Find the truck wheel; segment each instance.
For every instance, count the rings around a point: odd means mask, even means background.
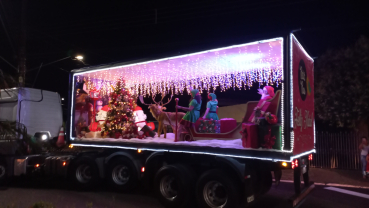
[[[214,169],[215,170],[210,170],[204,173],[199,179],[196,186],[196,196],[198,204],[201,208],[234,208],[239,206],[239,189],[235,181],[229,175],[224,172],[220,170]]]
[[[256,197],[266,194],[270,189],[272,185],[273,181],[272,175],[271,171],[265,170],[266,169],[256,168],[258,169],[254,170],[251,179],[253,180],[254,188],[254,192]]]
[[[109,182],[112,186],[114,188],[118,190],[125,191],[133,189],[137,185],[138,181],[138,174],[137,170],[134,165],[130,160],[124,158],[120,158],[115,160],[108,166],[108,178]]]
[[[4,162],[0,160],[0,185],[5,185],[7,181],[7,168],[5,162]]]
[[[262,195],[267,193],[270,189],[273,183],[273,180],[271,171],[265,171],[263,175],[264,176],[262,182],[263,180],[263,187],[261,195],[262,193]]]
[[[190,205],[193,201],[193,195],[195,176],[194,172],[189,168],[185,166],[178,164],[168,165],[160,168],[155,177],[154,185],[155,191],[159,201],[167,208],[183,208],[194,207]]]
[[[97,168],[95,163],[91,159],[85,158],[81,158],[74,163],[72,167],[71,176],[72,176],[74,181],[79,185],[85,187],[91,187],[95,185],[97,183],[98,179],[98,168]]]

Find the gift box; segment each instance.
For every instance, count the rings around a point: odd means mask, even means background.
[[[240,132],[242,136],[242,143],[243,147],[248,148],[259,148],[258,137],[258,127],[256,124],[252,123],[242,123],[242,131]]]
[[[204,133],[220,133],[220,121],[218,120],[201,120],[200,119],[198,127],[197,125],[194,126],[197,126],[197,132]]]
[[[257,125],[257,129],[258,141],[259,145],[264,148],[281,150],[281,144],[282,146],[281,139],[281,127],[279,124],[271,125],[268,123],[264,117],[260,117],[259,120],[259,125]],[[269,143],[268,140],[272,140]]]
[[[231,118],[222,118],[224,119],[220,119],[220,133],[225,133],[229,132],[233,130],[237,127],[237,121],[235,119]]]
[[[152,130],[149,126],[146,125],[140,130],[144,132],[145,136],[150,137],[154,137],[155,136],[155,132],[153,131]]]

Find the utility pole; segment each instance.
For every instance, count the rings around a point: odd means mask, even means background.
[[[20,31],[19,46],[18,62],[19,76],[19,85],[20,87],[24,87],[25,85],[26,65],[26,31],[27,33],[26,28],[27,28],[26,24],[27,14],[26,16],[27,6],[28,0],[22,0],[21,11]]]

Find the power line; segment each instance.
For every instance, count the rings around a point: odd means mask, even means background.
[[[18,69],[4,58],[1,56],[0,57],[0,58],[14,69],[18,71]]]

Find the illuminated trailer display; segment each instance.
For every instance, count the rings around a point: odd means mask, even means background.
[[[166,58],[103,65],[73,70],[70,74],[69,112],[70,116],[66,125],[66,140],[70,148],[33,154],[27,153],[20,155],[0,152],[0,185],[9,183],[11,177],[24,175],[59,176],[69,177],[71,183],[90,188],[98,185],[100,180],[118,190],[131,191],[140,183],[154,190],[159,201],[167,208],[178,207],[219,207],[230,208],[251,205],[260,196],[268,192],[273,183],[272,171],[276,185],[280,182],[283,169],[293,169],[295,194],[290,201],[292,207],[298,206],[314,187],[314,183],[309,181],[309,163],[315,150],[314,93],[314,62],[291,32],[259,41],[252,42]],[[229,95],[245,102],[232,107],[228,106],[217,108],[218,104],[229,99]],[[146,121],[147,116],[144,111],[158,121],[159,125]],[[64,136],[62,128],[57,139],[59,144],[64,145]],[[43,141],[52,143],[53,139]],[[301,186],[301,174],[304,182]],[[171,128],[173,133],[166,132]]]
[[[70,140],[75,146],[99,146],[129,149],[149,149],[153,151],[183,152],[203,154],[225,155],[234,157],[281,161],[291,161],[297,156],[313,153],[315,140],[314,127],[314,68],[313,59],[309,56],[293,34],[290,34],[287,41],[286,37],[281,37],[204,51],[185,55],[134,63],[122,63],[84,68],[72,71],[71,78],[71,115],[67,133]],[[227,132],[213,133],[200,133],[197,128],[191,128],[187,138],[191,138],[192,142],[184,141],[174,141],[174,134],[170,135],[166,139],[157,135],[153,137],[139,138],[109,138],[109,136],[95,136],[88,138],[78,135],[76,128],[80,111],[76,110],[76,103],[78,103],[78,84],[84,83],[83,90],[87,93],[93,91],[98,92],[97,98],[109,97],[120,78],[124,79],[126,86],[131,92],[141,96],[148,97],[159,94],[169,97],[172,96],[180,98],[184,91],[188,92],[192,89],[198,89],[200,93],[205,93],[219,89],[221,94],[230,89],[239,90],[249,90],[255,83],[261,86],[272,86],[275,90],[275,94],[267,111],[278,115],[279,132],[278,133],[279,147],[270,149],[264,148],[259,144],[245,145],[246,140],[255,140],[255,136],[242,139],[242,123],[250,123],[249,117],[253,114],[254,109],[258,102],[248,102],[244,114],[244,119]],[[90,115],[96,113],[96,104],[90,98],[93,111]],[[91,126],[91,121],[86,117],[86,124]],[[109,105],[108,101],[102,105]],[[250,130],[248,134],[254,134]]]

